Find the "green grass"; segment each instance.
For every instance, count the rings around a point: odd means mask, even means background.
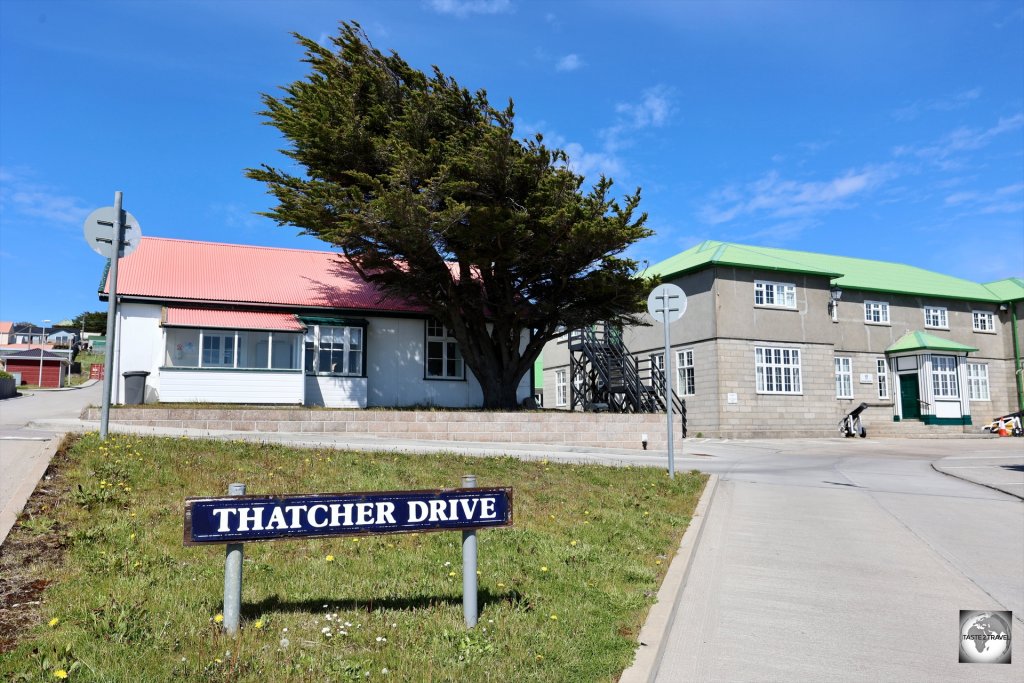
[[[480,681],[613,681],[633,659],[636,635],[703,487],[705,476],[693,473],[670,480],[662,470],[561,465],[496,458],[298,450],[257,444],[112,436],[105,446],[91,433],[74,444],[51,481],[50,505],[32,504],[0,554],[0,573],[16,573],[24,580],[52,579],[14,648],[0,655],[0,678],[55,681],[54,671],[67,671],[69,680],[96,681],[305,681],[309,680]],[[182,546],[183,502],[186,496],[223,495],[229,482],[246,482],[249,494],[453,488],[467,472],[477,474],[479,486],[514,486],[514,527],[479,532],[480,622],[475,631],[464,628],[461,601],[460,533],[451,532],[251,543],[245,546],[242,632],[236,640],[223,635],[214,620],[222,609],[224,546]],[[15,562],[6,545],[24,548],[46,540],[64,548],[62,563],[49,551]]]
[[[89,380],[90,366],[93,364],[103,365],[105,361],[104,355],[100,353],[86,352],[82,352],[76,357],[76,361],[81,363],[82,373],[77,375],[73,374],[69,376],[68,386],[77,386]]]

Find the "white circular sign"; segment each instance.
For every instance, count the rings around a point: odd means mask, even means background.
[[[97,209],[88,216],[84,224],[84,234],[86,242],[94,251],[107,258],[112,258],[113,254],[115,207],[110,206]],[[136,218],[124,210],[124,228],[122,248],[118,257],[123,257],[129,254],[137,248],[141,235],[141,228]]]
[[[687,308],[687,297],[681,288],[673,284],[662,284],[655,288],[648,297],[648,312],[657,322],[670,323],[676,321],[684,314]]]

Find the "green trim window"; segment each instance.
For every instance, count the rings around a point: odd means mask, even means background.
[[[967,374],[968,394],[969,400],[980,401],[989,401],[990,397],[988,371],[988,365],[981,363],[966,363]]]
[[[567,380],[567,372],[565,369],[555,370],[555,403],[556,407],[566,406],[568,403],[567,392],[568,385]]]
[[[925,327],[944,329],[948,329],[948,311],[946,307],[940,307],[926,306],[924,310]]]
[[[956,358],[952,356],[932,356],[932,390],[934,398],[959,398],[959,392],[956,371],[957,367]]]
[[[791,283],[784,283],[764,281],[755,281],[755,306],[761,306],[792,309],[796,309],[795,285]]]
[[[886,325],[890,324],[889,311],[889,305],[887,302],[873,301],[864,301],[865,322],[869,324],[881,324]]]
[[[978,311],[972,311],[973,330],[977,332],[995,332],[995,327],[994,314],[990,312]]]
[[[678,390],[680,395],[695,395],[695,380],[694,357],[692,349],[686,349],[677,351],[677,362],[676,366],[677,374],[677,382]]]
[[[853,399],[853,382],[852,359],[848,357],[834,357],[835,374],[836,394],[836,399]]]
[[[755,347],[756,392],[760,394],[790,394],[795,395],[802,394],[802,383],[800,350],[791,348],[773,347]]]
[[[340,375],[362,377],[365,346],[365,330],[360,326],[345,326],[313,325],[307,331],[305,337],[306,374]]]
[[[426,360],[425,375],[427,379],[461,380],[465,378],[465,366],[460,350],[452,332],[439,322],[431,320],[426,323]]]

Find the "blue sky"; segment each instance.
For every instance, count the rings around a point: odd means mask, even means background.
[[[522,134],[538,133],[570,152],[577,169],[592,179],[602,172],[614,178],[621,194],[640,185],[655,236],[634,247],[630,255],[656,263],[706,238],[903,262],[981,282],[1024,274],[1024,1],[904,2],[757,1],[753,2],[533,2],[526,0],[411,0],[404,2],[2,0],[0,18],[0,320],[54,321],[104,307],[95,296],[104,261],[84,244],[82,222],[92,209],[111,204],[118,189],[146,235],[316,249],[328,246],[253,214],[272,205],[262,186],[243,177],[243,169],[263,163],[282,164],[278,131],[261,123],[259,95],[307,75],[291,31],[324,41],[342,19],[359,20],[377,47],[397,52],[419,69],[437,65],[469,88],[485,88],[495,104],[514,98]]]

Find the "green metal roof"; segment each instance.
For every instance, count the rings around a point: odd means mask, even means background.
[[[828,277],[832,283],[841,288],[977,301],[998,302],[1005,300],[985,285],[903,264],[765,247],[761,247],[709,240],[648,268],[644,275],[658,275],[667,278],[713,266],[724,266],[815,275]],[[1023,289],[1019,279],[1011,278]]]
[[[886,349],[886,353],[907,352],[917,350],[923,350],[942,351],[962,353],[976,352],[978,349],[919,330],[917,331],[909,332],[892,345]]]
[[[1013,277],[984,284],[1000,301],[1014,301],[1024,299],[1024,279]]]

